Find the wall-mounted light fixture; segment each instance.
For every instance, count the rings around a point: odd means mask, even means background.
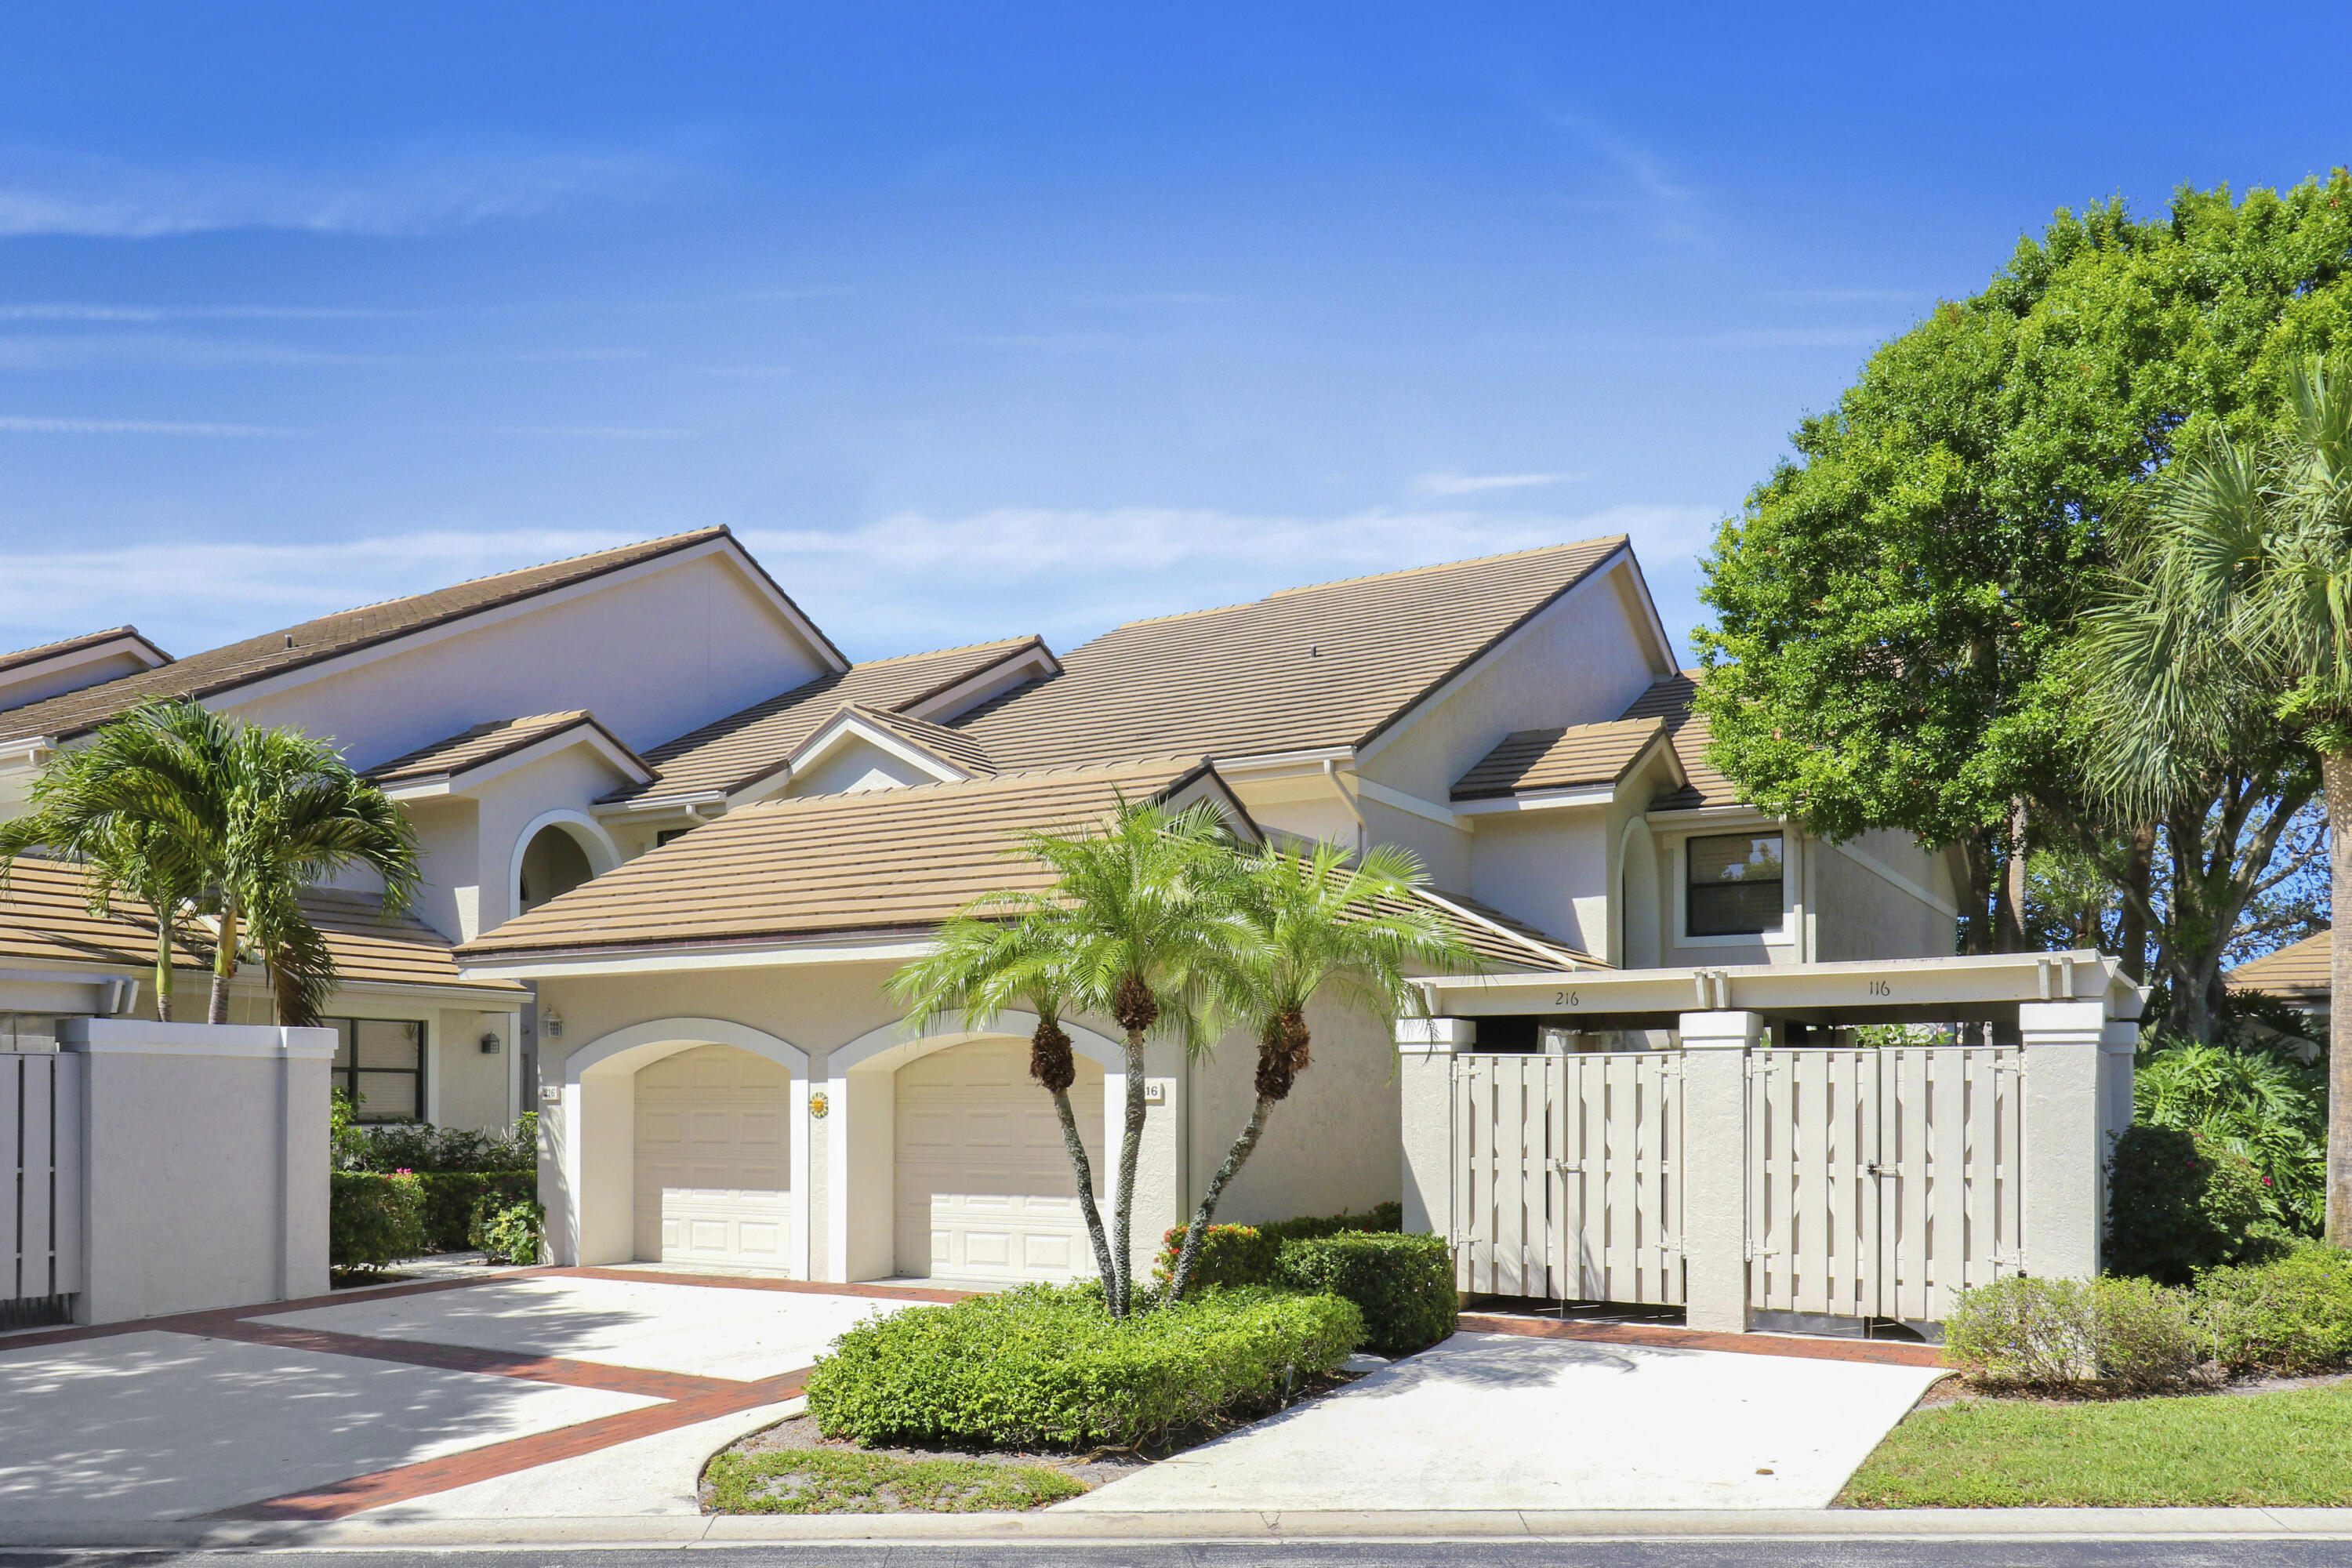
[[[498,1055],[502,1046],[499,1037],[494,1031],[487,1031],[479,1037],[478,1046],[480,1053],[486,1055]]]
[[[563,1021],[558,1013],[551,1006],[541,1010],[540,1016],[541,1032],[545,1038],[561,1039],[563,1033]]]

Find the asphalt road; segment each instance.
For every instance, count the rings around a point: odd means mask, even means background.
[[[433,1568],[2326,1568],[2352,1563],[2352,1542],[2265,1540],[2181,1542],[2144,1539],[2032,1542],[1810,1542],[1799,1540],[1652,1542],[1168,1544],[1120,1545],[1035,1542],[869,1546],[696,1546],[682,1555],[680,1550],[565,1549],[92,1552],[0,1549],[0,1568],[412,1568],[426,1563]]]

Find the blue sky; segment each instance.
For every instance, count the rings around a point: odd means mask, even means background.
[[[182,652],[308,616],[625,540],[726,522],[853,656],[870,657],[1038,629],[1066,647],[1122,618],[1236,600],[1289,584],[1622,531],[1633,533],[1671,627],[1698,620],[1696,555],[1807,411],[1829,405],[1875,342],[1983,279],[2054,208],[2116,194],[2156,209],[2178,184],[2285,184],[2352,157],[2341,7],[1838,7],[956,5],[550,6],[406,5],[0,6],[0,647],[131,620]]]

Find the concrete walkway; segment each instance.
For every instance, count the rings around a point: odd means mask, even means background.
[[[1056,1512],[1154,1512],[1185,1510],[1544,1510],[1825,1508],[1885,1434],[1941,1373],[1929,1368],[1463,1332],[1343,1390],[1056,1506]]]

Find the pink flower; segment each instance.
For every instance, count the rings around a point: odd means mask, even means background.
[[[412,1168],[395,1168],[394,1176],[408,1176],[414,1173]]]

